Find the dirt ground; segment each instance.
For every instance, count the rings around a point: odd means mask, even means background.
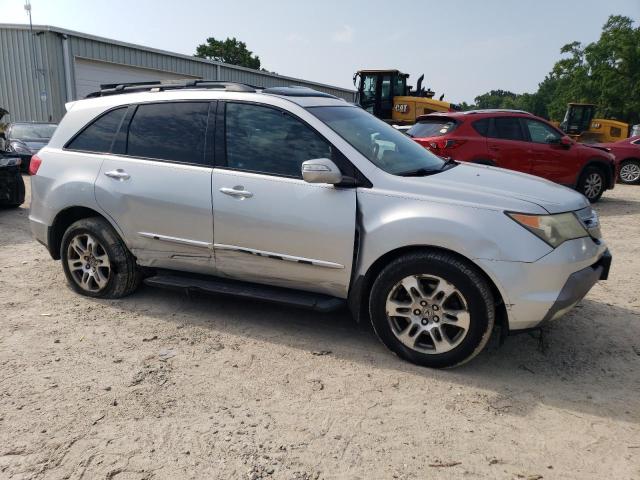
[[[369,329],[356,325],[347,313],[321,314],[221,297],[192,296],[144,287],[130,298],[114,301],[93,300],[76,295],[66,287],[62,269],[28,233],[28,202],[19,209],[0,211],[0,479],[154,479],[158,478],[283,479],[430,479],[455,478],[526,479],[640,479],[640,187],[619,186],[598,204],[605,236],[615,257],[609,281],[598,284],[576,310],[553,325],[542,344],[529,334],[510,337],[502,347],[494,338],[488,349],[467,366],[440,372],[413,366],[388,353]]]

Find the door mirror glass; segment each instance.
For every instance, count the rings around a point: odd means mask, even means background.
[[[327,158],[316,159],[308,160],[302,163],[302,175],[304,180],[309,183],[339,184],[342,180],[342,175],[339,169],[333,161]]]

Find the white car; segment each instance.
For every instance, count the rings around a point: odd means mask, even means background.
[[[30,220],[33,233],[62,264],[70,286],[81,295],[114,299],[132,293],[142,280],[156,286],[236,295],[328,311],[347,304],[358,320],[371,321],[382,342],[401,357],[424,366],[443,367],[464,363],[483,349],[496,323],[513,332],[559,318],[581,300],[596,281],[607,278],[611,257],[600,234],[598,217],[584,196],[565,187],[522,173],[441,159],[367,112],[332,96],[304,88],[256,89],[239,83],[193,82],[183,85],[123,85],[72,104],[48,145],[31,159],[32,197]]]

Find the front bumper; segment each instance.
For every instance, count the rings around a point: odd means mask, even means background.
[[[501,293],[507,311],[509,330],[520,330],[538,327],[542,322],[557,318],[566,313],[581,300],[599,279],[604,280],[608,274],[611,262],[611,257],[604,242],[585,237],[566,242],[535,262],[515,262],[477,259],[478,264],[492,279]]]
[[[599,280],[607,280],[612,260],[610,252],[606,250],[599,260],[594,264],[570,275],[559,294],[555,302],[548,312],[542,322],[543,323],[559,318],[572,309],[578,302],[582,300],[593,286]]]
[[[18,166],[9,166],[7,167],[0,167],[0,205],[5,205],[16,206],[24,203],[25,197],[25,185]]]

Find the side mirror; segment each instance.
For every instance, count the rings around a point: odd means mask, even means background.
[[[342,174],[337,166],[332,160],[325,158],[308,160],[302,163],[302,175],[304,180],[309,183],[313,183],[338,184],[342,182]]]
[[[569,137],[565,136],[562,136],[558,144],[566,148],[570,148],[573,144],[574,142]]]

